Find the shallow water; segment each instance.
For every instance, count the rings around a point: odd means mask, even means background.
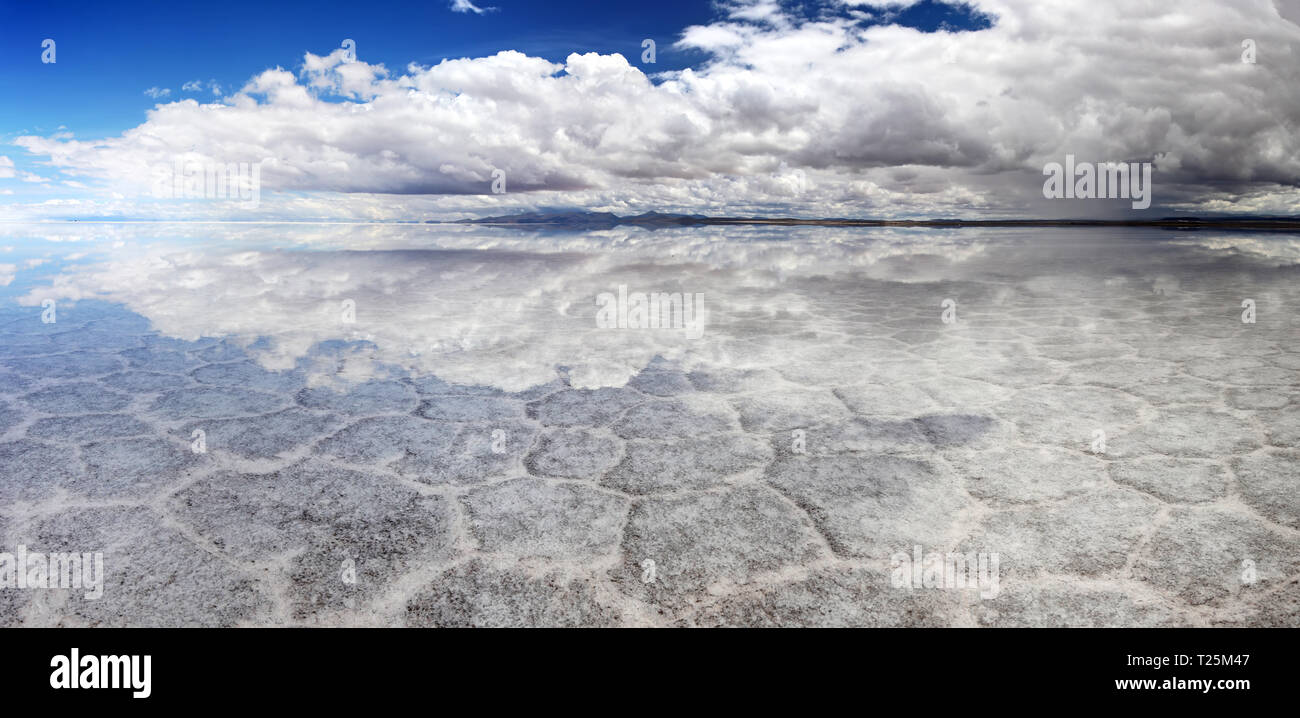
[[[1296,625],[1300,560],[1300,281],[1300,236],[1119,229],[913,230],[743,227],[543,233],[481,227],[403,225],[67,224],[0,227],[0,551],[103,551],[108,580],[98,601],[73,590],[0,590],[0,624],[212,625],[285,623],[456,625]],[[706,312],[699,322],[667,329],[604,328],[598,310],[619,291],[692,295]],[[918,551],[997,555],[996,585],[899,587],[898,564]]]

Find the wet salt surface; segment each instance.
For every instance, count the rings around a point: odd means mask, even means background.
[[[0,376],[0,550],[104,552],[107,577],[103,599],[85,600],[80,591],[0,589],[0,625],[1300,625],[1300,240],[1290,235],[1078,230],[916,231],[708,228],[551,234],[469,227],[248,225],[7,225],[0,234]],[[703,293],[709,316],[702,333],[598,328],[596,296],[625,284],[631,292]],[[891,585],[892,556],[921,549],[999,554],[998,593]],[[44,300],[55,300],[56,323],[41,322]],[[943,300],[955,301],[956,323],[943,322]],[[1254,300],[1255,323],[1242,323],[1244,299]]]

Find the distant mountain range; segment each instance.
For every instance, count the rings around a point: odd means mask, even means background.
[[[1145,220],[1052,219],[1005,219],[983,220],[948,219],[900,220],[831,218],[819,219],[751,217],[719,217],[651,212],[630,216],[620,216],[612,213],[554,210],[473,219],[457,220],[459,224],[520,225],[577,229],[595,229],[626,225],[654,228],[678,226],[726,225],[826,226],[845,227],[998,227],[1139,226],[1175,229],[1239,229],[1300,231],[1300,217],[1265,216],[1233,217],[1173,217]]]
[[[525,213],[477,219],[460,220],[456,223],[487,224],[533,225],[543,225],[585,228],[612,227],[617,225],[662,226],[675,226],[717,223],[717,219],[701,215],[687,215],[650,212],[633,216],[621,216],[610,213],[557,210]]]

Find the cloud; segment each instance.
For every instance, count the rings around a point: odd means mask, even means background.
[[[696,68],[650,76],[622,55],[572,54],[559,64],[513,51],[400,69],[308,53],[297,70],[267,69],[217,104],[184,99],[150,109],[146,122],[115,137],[91,140],[24,135],[13,142],[68,173],[104,179],[107,190],[138,197],[147,192],[150,172],[177,159],[208,163],[261,162],[263,216],[385,218],[476,215],[532,206],[580,206],[611,211],[665,210],[734,213],[858,216],[1081,215],[1128,212],[1128,202],[1055,203],[1042,199],[1043,165],[1073,154],[1082,161],[1140,161],[1156,165],[1152,215],[1168,210],[1300,212],[1300,137],[1293,120],[1300,114],[1300,62],[1300,27],[1281,19],[1270,0],[1181,2],[1176,12],[1126,0],[1044,4],[1030,0],[978,0],[973,9],[994,18],[993,27],[973,32],[923,32],[894,24],[861,26],[851,17],[800,18],[769,2],[728,3],[720,20],[684,29],[676,45],[706,56]],[[1242,62],[1242,41],[1249,37],[1259,46],[1257,63]],[[507,194],[492,195],[493,172],[504,171]],[[225,212],[211,203],[188,211]]]
[[[14,162],[9,157],[0,155],[0,178],[11,178],[15,176]]]
[[[462,13],[467,13],[484,14],[488,12],[494,11],[498,8],[493,7],[481,8],[476,6],[469,0],[451,0],[450,4],[450,8],[453,12]]]
[[[167,88],[152,87],[144,91],[144,94],[152,98],[157,99],[170,95],[171,90]]]
[[[182,91],[189,92],[201,92],[205,87],[205,82],[201,80],[192,80],[182,84]],[[221,95],[221,86],[214,80],[208,80],[206,86],[213,95]]]
[[[1300,24],[1300,0],[1274,0],[1275,7],[1281,17],[1294,24]]]

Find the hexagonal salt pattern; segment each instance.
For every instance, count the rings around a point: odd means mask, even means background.
[[[804,302],[804,316],[762,304],[718,308],[718,341],[690,360],[656,357],[612,387],[583,384],[558,365],[553,378],[519,392],[390,367],[360,376],[321,376],[309,361],[272,368],[257,361],[257,337],[168,338],[122,306],[85,300],[64,311],[57,326],[43,326],[30,306],[5,307],[0,319],[0,550],[103,553],[103,597],[91,601],[76,590],[0,591],[0,625],[800,626],[1298,626],[1300,611],[1300,336],[1291,307],[1300,306],[1294,264],[1248,277],[1265,301],[1257,326],[1237,322],[1235,289],[1210,270],[1166,293],[1120,268],[1100,282],[1063,274],[1022,279],[992,261],[978,281],[931,280],[932,262],[887,256],[844,281],[792,274],[779,290]],[[958,296],[959,322],[940,322],[940,298]],[[960,583],[959,565],[984,582]]]

